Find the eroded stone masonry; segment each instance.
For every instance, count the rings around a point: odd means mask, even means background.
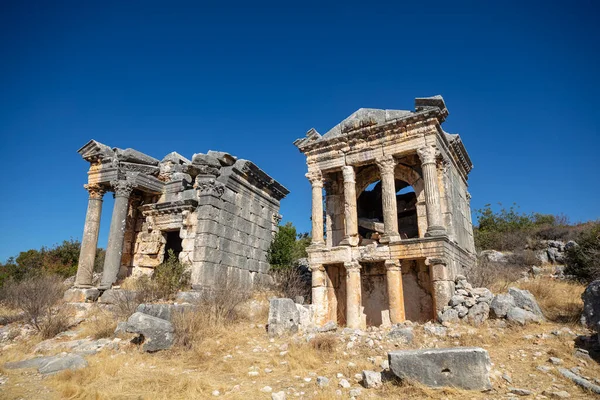
[[[312,185],[312,243],[308,250],[310,267],[312,271],[312,298],[315,321],[320,326],[331,320],[354,329],[370,325],[386,325],[406,320],[420,321],[435,319],[437,311],[442,311],[454,293],[455,278],[475,263],[475,255],[467,180],[472,164],[459,135],[446,133],[441,126],[448,114],[443,97],[435,97],[415,99],[415,111],[371,109],[360,109],[322,136],[314,128],[294,143],[307,158],[308,171],[307,176]]]
[[[191,266],[191,285],[194,290],[218,285],[220,279],[227,279],[246,290],[268,278],[267,252],[280,219],[279,211],[280,200],[288,194],[288,190],[251,162],[236,158],[227,153],[210,151],[206,154],[195,154],[190,160],[174,152],[159,160],[135,150],[112,148],[92,140],[78,151],[84,159],[90,163],[86,188],[90,194],[75,285],[80,296],[87,297],[85,289],[92,287],[93,268],[98,239],[103,195],[107,192],[113,192],[115,199],[101,282],[97,289],[104,290],[109,289],[125,277],[149,274],[162,263],[171,248],[178,256],[180,261]]]

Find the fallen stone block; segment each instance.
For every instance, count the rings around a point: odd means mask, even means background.
[[[506,319],[510,322],[515,323],[523,326],[524,325],[531,322],[538,322],[542,319],[537,315],[531,312],[518,307],[513,307],[507,312]]]
[[[299,312],[293,300],[286,298],[278,298],[276,299],[271,299],[270,302],[268,322],[268,333],[272,336],[280,336],[286,334],[292,334],[298,332],[299,322],[300,317]]]
[[[136,312],[140,312],[149,315],[171,322],[172,322],[172,319],[176,313],[183,313],[189,310],[192,310],[195,306],[188,304],[168,304],[165,303],[161,304],[141,304],[137,307]]]
[[[388,353],[390,368],[394,375],[403,380],[409,379],[431,387],[454,387],[469,390],[486,390],[491,388],[489,374],[491,367],[491,362],[487,351],[481,348],[469,347],[458,347],[460,348],[429,349],[394,351]]]
[[[597,394],[600,394],[600,386],[592,383],[586,379],[564,368],[558,368],[558,370],[562,375],[571,380],[578,385]]]
[[[147,352],[152,352],[169,348],[173,345],[174,339],[174,329],[172,324],[168,321],[146,314],[140,312],[136,312],[130,316],[127,322],[126,331],[132,333],[136,333],[142,335],[144,339],[143,342],[142,349]]]
[[[119,304],[125,302],[132,302],[136,301],[138,294],[134,291],[122,289],[109,289],[104,291],[98,300],[99,303],[110,304]]]

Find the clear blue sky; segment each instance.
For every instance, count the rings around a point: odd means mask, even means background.
[[[302,231],[310,230],[310,186],[304,177],[306,160],[291,143],[312,127],[323,133],[360,107],[413,109],[413,98],[443,94],[450,112],[445,131],[461,134],[475,166],[469,180],[473,209],[488,203],[520,204],[522,212],[564,213],[574,221],[600,218],[600,203],[598,106],[600,61],[599,8],[592,1],[496,2],[348,2],[327,5],[323,2],[229,3],[211,6],[175,1],[4,1],[0,2],[0,132],[1,138],[0,261],[23,250],[81,237],[87,204],[86,181],[88,166],[75,151],[92,138],[111,146],[137,149],[160,159],[173,150],[189,157],[196,152],[223,150],[256,163],[292,191],[282,203],[282,214]],[[113,198],[106,195],[100,245],[106,244]]]

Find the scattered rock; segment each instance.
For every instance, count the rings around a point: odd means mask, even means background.
[[[286,400],[286,395],[284,391],[280,391],[278,392],[272,393],[271,398],[273,400]]]
[[[490,306],[485,302],[481,302],[473,306],[469,311],[467,317],[470,323],[476,326],[481,325],[484,321],[488,319],[489,315]]]
[[[600,394],[600,386],[592,383],[586,379],[564,368],[559,368],[558,370],[562,375],[571,380],[578,385],[597,394]]]
[[[66,291],[63,297],[65,302],[70,303],[78,303],[93,302],[97,300],[101,292],[96,288],[71,288]]]
[[[497,294],[493,299],[490,306],[491,315],[496,318],[505,318],[509,310],[515,306],[514,298],[509,294]]]
[[[549,391],[545,391],[541,394],[551,398],[561,398],[559,399],[569,398],[570,396],[571,395],[567,392],[563,390],[564,391],[553,391],[555,392]]]
[[[548,361],[555,365],[559,365],[563,363],[563,360],[559,358],[555,357],[550,357]]]
[[[362,373],[362,384],[366,389],[375,388],[381,386],[382,382],[382,374],[379,372],[371,371],[367,370],[363,370]]]
[[[520,388],[512,388],[513,387],[509,388],[509,390],[510,393],[515,394],[519,396],[528,396],[533,394],[533,392],[529,390]]]
[[[391,371],[400,379],[411,379],[431,387],[455,387],[470,390],[483,390],[492,388],[489,376],[491,362],[487,351],[480,348],[466,348],[425,349],[400,351],[393,351],[388,354]]]
[[[459,322],[459,314],[457,310],[453,308],[451,308],[447,310],[440,314],[439,313],[438,319],[440,323],[455,323]],[[467,307],[459,306],[465,308]]]
[[[396,340],[400,340],[406,343],[410,343],[412,342],[414,338],[413,329],[412,327],[395,327],[387,334],[388,338]]]
[[[351,398],[355,398],[360,396],[361,394],[361,389],[359,388],[354,388],[349,391],[349,395]]]
[[[328,386],[330,381],[329,380],[327,377],[322,376],[318,376],[316,380],[317,385],[322,388],[326,387]]]
[[[345,379],[341,379],[339,382],[339,386],[346,389],[351,387],[350,383]]]
[[[522,309],[518,307],[513,307],[507,313],[506,317],[509,322],[516,323],[520,325],[524,325],[529,322],[539,322],[540,318],[532,312]]]
[[[316,330],[321,333],[323,333],[337,330],[337,323],[333,321],[328,321],[326,324],[321,327],[320,327]]]

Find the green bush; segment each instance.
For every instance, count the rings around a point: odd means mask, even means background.
[[[167,260],[162,263],[156,268],[152,279],[156,286],[159,297],[166,298],[176,293],[180,290],[185,289],[189,286],[190,278],[190,270],[186,265],[180,262],[177,256],[172,249],[168,250]]]
[[[289,268],[293,267],[296,260],[307,256],[306,249],[310,243],[311,239],[307,233],[301,234],[297,234],[296,229],[290,221],[284,225],[280,225],[268,251],[268,262],[273,270]]]
[[[587,226],[585,230],[580,233],[576,240],[577,246],[569,247],[566,253],[566,258],[567,266],[565,270],[566,274],[575,276],[579,280],[586,282],[590,282],[600,278],[600,223],[596,223]]]

